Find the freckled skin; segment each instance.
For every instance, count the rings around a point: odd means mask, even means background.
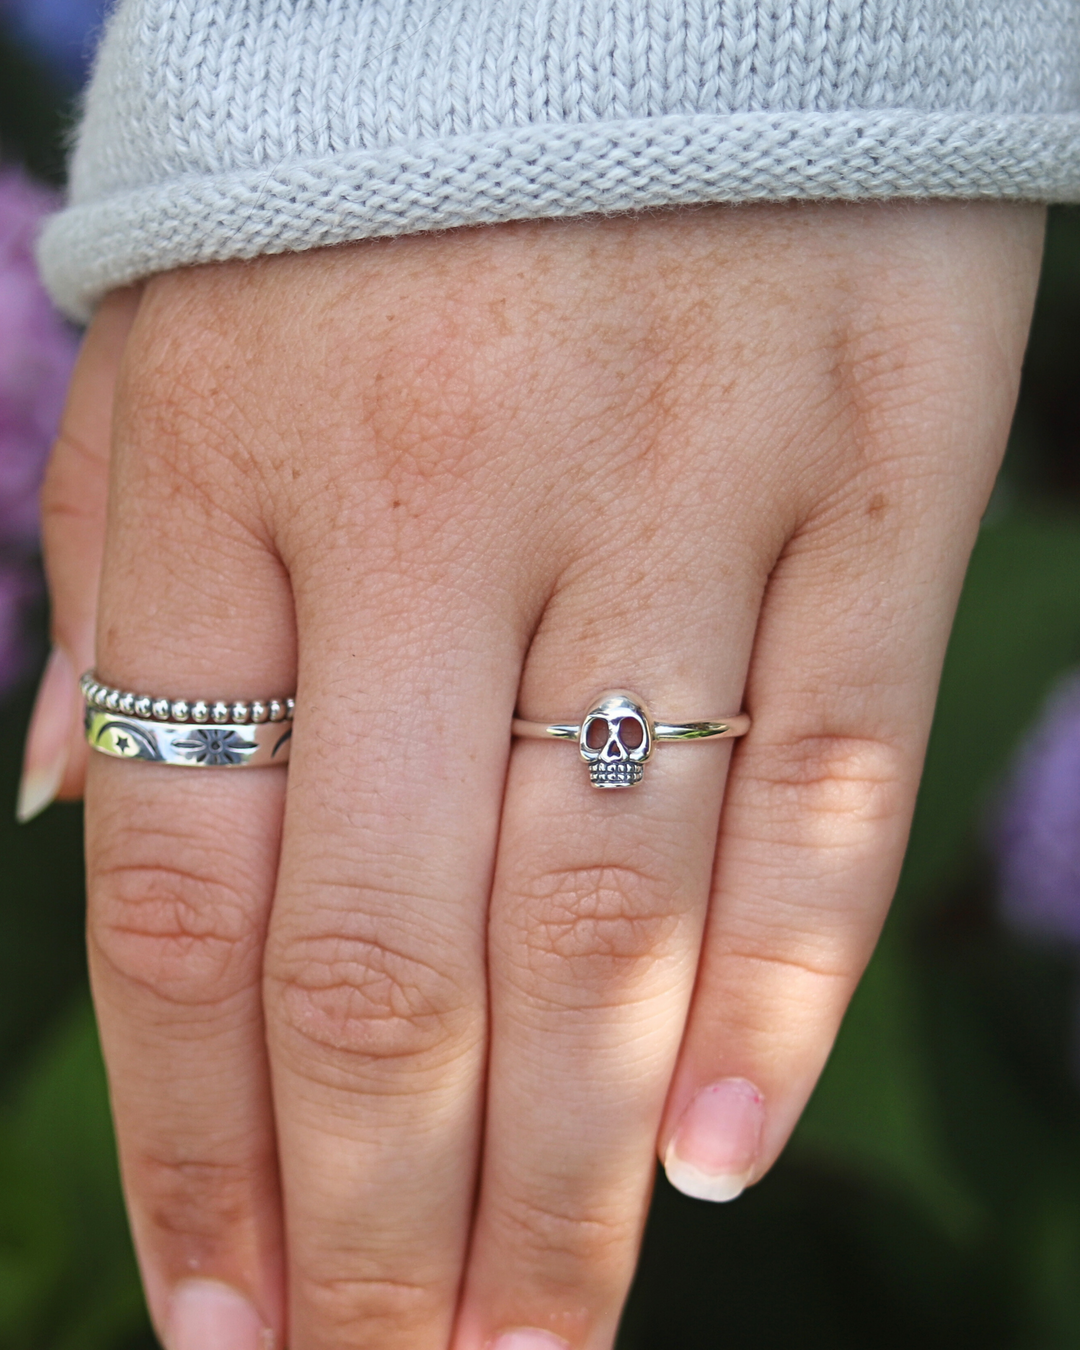
[[[241,1291],[289,1350],[480,1350],[503,1328],[532,1327],[565,1336],[576,1350],[609,1350],[635,1260],[653,1169],[700,1089],[737,1079],[762,1109],[747,1181],[771,1166],[804,1106],[885,914],[901,859],[952,608],[1007,433],[1038,266],[1042,212],[1029,206],[920,204],[713,208],[476,229],[182,270],[110,299],[89,333],[45,492],[46,540],[58,638],[104,680],[174,698],[247,699],[298,690],[290,770],[197,773],[94,757],[87,780],[91,965],[133,1226],[156,1324],[166,1335],[173,1287],[193,1271]],[[575,747],[509,740],[510,717],[575,718],[608,688],[629,688],[663,721],[715,716],[746,704],[755,726],[730,763],[723,745],[659,746],[632,791],[595,791]],[[79,792],[86,759],[74,754],[64,792]]]

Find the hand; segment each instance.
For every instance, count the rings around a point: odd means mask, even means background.
[[[92,757],[87,780],[91,964],[132,1220],[152,1311],[169,1350],[344,1347],[476,1350],[517,1327],[498,1350],[609,1347],[636,1257],[657,1148],[678,1186],[719,1200],[760,1177],[780,1152],[812,1088],[882,921],[902,857],[946,637],[966,562],[1007,434],[1038,267],[1042,211],[1012,204],[827,205],[723,208],[451,232],[170,273],[106,305],[88,336],[45,500],[58,643],[84,662],[94,608],[101,678],[170,697],[298,695],[290,770],[198,773]],[[633,792],[595,792],[572,747],[510,740],[510,717],[576,718],[600,689],[631,687],[666,721],[749,709],[755,726],[730,763],[727,743],[660,747]],[[112,408],[112,457],[100,600],[95,602],[96,497]]]

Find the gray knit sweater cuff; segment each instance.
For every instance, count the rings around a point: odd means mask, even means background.
[[[462,225],[704,202],[828,198],[949,197],[1080,200],[1080,0],[119,0],[102,43],[72,164],[70,205],[47,224],[39,250],[44,275],[55,299],[71,315],[84,318],[107,290],[170,267]]]

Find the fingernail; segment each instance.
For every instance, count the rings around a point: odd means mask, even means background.
[[[229,1286],[212,1280],[194,1279],[182,1283],[175,1289],[170,1300],[165,1339],[167,1350],[270,1350],[274,1341],[252,1304]]]
[[[26,823],[41,813],[54,800],[63,780],[68,761],[79,693],[78,681],[70,660],[60,647],[54,645],[38,690],[27,738],[23,771],[18,793],[16,816],[19,823]]]
[[[664,1165],[669,1180],[676,1189],[691,1197],[713,1201],[731,1201],[742,1192],[750,1179],[757,1161],[765,1113],[763,1096],[753,1084],[742,1078],[727,1078],[701,1089],[683,1115],[665,1154]]]
[[[543,1330],[531,1328],[516,1328],[499,1335],[496,1339],[489,1343],[488,1350],[570,1350],[569,1343],[559,1336]]]

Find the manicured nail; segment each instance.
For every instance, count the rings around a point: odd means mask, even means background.
[[[229,1286],[212,1280],[194,1279],[182,1283],[175,1289],[170,1300],[165,1338],[167,1350],[272,1350],[273,1338],[251,1303]]]
[[[516,1328],[500,1334],[496,1339],[489,1343],[487,1350],[569,1350],[569,1344],[562,1338],[552,1333],[543,1330],[531,1328]]]
[[[690,1197],[714,1201],[730,1201],[741,1193],[752,1176],[758,1156],[765,1112],[763,1096],[753,1084],[742,1078],[727,1078],[701,1089],[683,1114],[665,1155],[664,1164],[669,1181],[677,1189]]]
[[[78,681],[70,660],[60,647],[55,646],[47,663],[37,695],[27,738],[23,771],[18,794],[16,816],[19,823],[26,823],[41,813],[54,799],[61,785],[67,767],[79,696]]]

